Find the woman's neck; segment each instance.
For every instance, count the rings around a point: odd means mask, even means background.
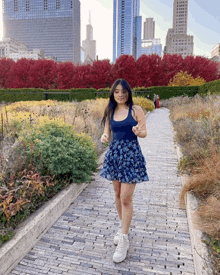
[[[119,110],[127,109],[128,108],[126,104],[117,104],[116,109]]]

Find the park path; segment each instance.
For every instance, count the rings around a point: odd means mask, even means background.
[[[147,168],[150,181],[138,184],[135,190],[134,199],[134,213],[129,236],[130,246],[126,260],[119,264],[113,263],[112,258],[115,248],[113,241],[114,235],[117,231],[118,223],[114,201],[114,195],[111,183],[96,174],[95,178],[39,241],[35,246],[21,261],[10,274],[12,275],[41,274],[53,275],[57,274],[74,275],[86,275],[90,274],[111,275],[119,274],[128,275],[175,275],[179,274],[188,275],[195,275],[186,211],[178,209],[178,199],[182,184],[181,179],[177,174],[178,160],[173,137],[174,135],[172,125],[169,118],[169,110],[163,108],[155,110],[146,117],[148,136],[144,139],[138,139],[147,163]]]

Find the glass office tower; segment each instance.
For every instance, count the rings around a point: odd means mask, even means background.
[[[6,37],[14,39],[27,45],[29,51],[35,48],[44,50],[46,56],[55,56],[58,61],[72,61],[76,63],[80,62],[80,0],[2,0],[3,10],[3,37]]]
[[[125,54],[132,55],[136,60],[141,54],[141,38],[142,18],[143,17],[139,16],[140,10],[140,0],[113,0],[113,62],[115,63],[116,59],[121,55]]]

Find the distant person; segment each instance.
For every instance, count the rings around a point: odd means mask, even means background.
[[[160,98],[158,94],[156,101],[156,108],[160,108]]]
[[[129,245],[128,234],[133,212],[133,202],[132,202],[134,190],[137,183],[149,180],[145,164],[146,164],[145,159],[142,153],[137,137],[144,138],[147,136],[145,116],[144,112],[140,106],[133,104],[131,88],[126,80],[122,79],[117,79],[111,88],[108,105],[106,106],[102,122],[104,125],[104,132],[100,141],[107,144],[111,131],[113,132],[113,139],[106,154],[100,176],[112,181],[115,193],[115,199],[118,215],[121,222],[117,233],[113,240],[117,247],[113,256],[113,261],[117,263],[121,262],[126,258]]]
[[[157,96],[158,95],[154,94],[153,103],[154,101],[155,110],[156,108],[156,104]]]

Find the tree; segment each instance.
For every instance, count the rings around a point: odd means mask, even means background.
[[[153,54],[149,56],[150,75],[151,82],[151,86],[156,86],[160,85],[159,80],[161,77],[161,75],[162,73],[160,68],[161,58],[160,56],[156,54]]]
[[[59,89],[69,89],[74,88],[74,77],[76,68],[73,63],[74,62],[61,62],[57,64],[57,85]]]
[[[183,59],[181,55],[173,54],[165,54],[160,63],[160,70],[162,73],[160,79],[158,79],[158,84],[161,86],[167,86],[169,83],[170,79],[171,79],[182,69],[183,63]]]
[[[153,82],[152,75],[154,73],[152,69],[151,62],[151,56],[143,54],[143,55],[140,56],[136,62],[138,78],[137,79],[137,83],[136,83],[138,87],[151,87]]]
[[[195,78],[199,76],[205,79],[206,81],[207,82],[218,79],[219,77],[218,64],[215,62],[203,57],[199,56],[194,57],[192,56],[187,56],[183,61],[183,65],[182,69],[183,71],[187,71],[190,74]]]
[[[132,87],[136,87],[136,83],[138,78],[137,71],[136,63],[134,58],[130,55],[121,55],[116,61],[116,63],[112,66],[111,75],[112,83],[110,84],[113,84],[116,79],[123,78],[128,81],[129,85]]]
[[[85,64],[87,65],[77,65],[75,68],[75,72],[73,80],[73,87],[76,88],[87,88],[91,87],[90,79],[90,75],[91,65],[89,64]]]
[[[51,60],[47,60],[37,59],[39,60],[34,60],[30,67],[29,77],[28,81],[30,86],[35,88],[52,89],[57,87],[56,83],[57,73],[57,64],[55,61]]]
[[[110,87],[110,85],[112,81],[110,75],[110,73],[112,65],[111,65],[109,60],[103,60],[99,61],[94,61],[90,71],[89,78],[89,82],[91,86],[92,87],[96,89]]]
[[[23,58],[21,59],[20,59],[12,65],[11,69],[9,72],[8,77],[6,80],[6,86],[9,88],[29,88],[33,87],[29,81],[29,74],[31,66],[34,62],[34,60],[30,59]]]
[[[15,62],[12,59],[8,58],[1,58],[0,61],[0,88],[7,88],[7,84],[6,86],[8,76],[12,66],[13,66]]]
[[[168,86],[197,86],[204,84],[206,81],[202,78],[199,75],[197,78],[193,78],[193,76],[185,71],[186,72],[180,71],[174,77],[172,81],[171,79]]]

